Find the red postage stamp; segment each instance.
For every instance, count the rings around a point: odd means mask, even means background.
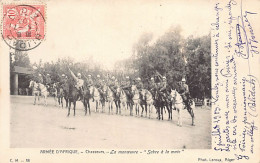
[[[10,5],[3,5],[3,20],[2,33],[4,40],[30,40],[35,39],[39,41],[39,40],[43,40],[45,36],[45,6],[43,5],[12,5],[8,4]]]

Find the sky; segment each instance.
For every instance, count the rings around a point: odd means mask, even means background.
[[[185,38],[190,35],[198,36],[207,35],[210,31],[210,15],[213,5],[206,1],[198,1],[194,2],[190,1],[181,2],[175,1],[134,1],[122,1],[116,0],[112,1],[89,1],[85,2],[80,0],[72,1],[58,1],[52,2],[48,2],[46,10],[46,38],[40,46],[28,52],[30,59],[32,63],[37,62],[41,59],[45,62],[51,61],[55,61],[59,58],[70,56],[77,61],[88,60],[91,56],[95,62],[98,62],[108,69],[112,69],[116,61],[131,57],[133,45],[143,33],[148,32],[153,33],[154,39],[162,35],[172,26],[180,25],[182,29],[182,34]]]

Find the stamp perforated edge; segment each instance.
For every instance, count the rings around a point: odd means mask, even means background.
[[[6,5],[32,5],[30,6],[37,5],[43,5],[44,7],[44,21],[45,19],[44,24],[44,39],[40,40],[42,41],[46,41],[47,33],[47,24],[46,26],[47,22],[47,3],[41,1],[37,1],[21,2],[15,2],[9,1],[11,2],[1,2],[1,7],[0,11],[1,13],[0,15],[2,15],[1,20],[0,26],[1,30],[1,37],[2,41],[4,41],[3,34],[3,30],[4,26],[3,21],[4,18],[3,13],[3,6]],[[29,40],[27,39],[19,39],[22,40]],[[35,39],[29,39],[32,40],[37,40]]]

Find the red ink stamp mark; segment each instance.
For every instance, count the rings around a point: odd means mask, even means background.
[[[45,6],[43,5],[3,5],[3,22],[2,36],[9,47],[20,50],[25,51],[32,49],[40,45],[45,36]]]

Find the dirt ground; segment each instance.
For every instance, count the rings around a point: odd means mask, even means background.
[[[155,110],[153,110],[152,118],[150,119],[143,117],[129,116],[129,110],[126,115],[109,115],[107,107],[104,113],[94,113],[94,103],[91,103],[91,115],[84,116],[84,107],[80,101],[77,102],[76,116],[67,117],[67,108],[62,108],[55,106],[54,99],[51,97],[48,98],[48,106],[44,106],[41,102],[39,105],[33,105],[33,96],[11,96],[10,133],[11,138],[10,143],[11,148],[90,148],[94,149],[103,148],[140,149],[151,148],[165,148],[180,149],[184,148],[191,149],[206,149],[211,148],[211,112],[210,108],[204,108],[198,107],[194,110],[195,116],[195,126],[191,126],[191,118],[186,109],[183,113],[183,127],[177,126],[177,112],[173,110],[173,121],[167,121],[168,115],[164,115],[165,120],[161,121],[156,119]]]

